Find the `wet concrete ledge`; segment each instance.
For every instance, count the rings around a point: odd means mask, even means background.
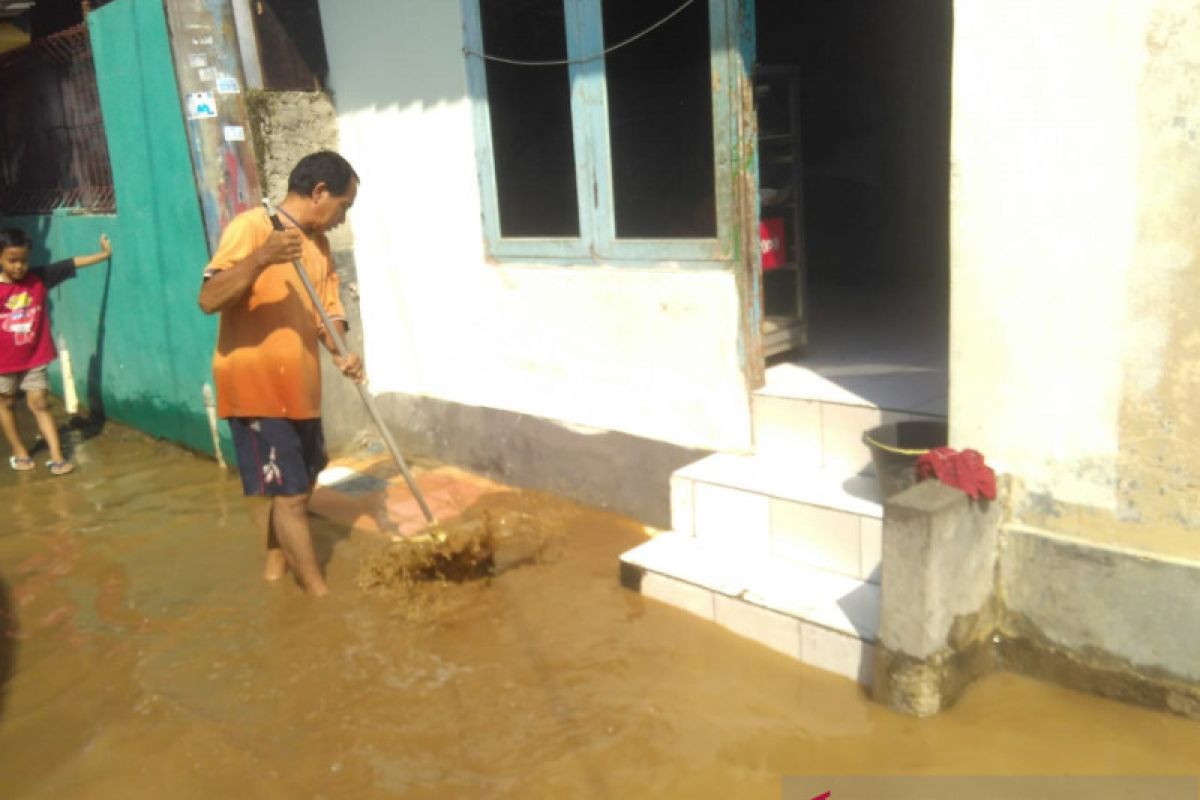
[[[997,505],[976,504],[957,491],[935,482],[924,482],[889,500],[885,511],[880,645],[875,663],[874,698],[900,712],[929,717],[954,704],[974,680],[996,670],[1017,672],[1089,693],[1200,719],[1200,639],[1192,635],[1200,618],[1200,563],[1110,548],[1025,527],[1002,524]]]
[[[678,468],[709,455],[709,451],[695,450],[615,432],[582,433],[546,419],[516,413],[394,393],[375,396],[376,404],[405,454],[447,462],[511,486],[542,491],[624,515],[659,528],[670,528],[669,476]]]

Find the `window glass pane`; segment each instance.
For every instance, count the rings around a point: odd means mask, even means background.
[[[501,237],[579,237],[579,228],[568,67],[520,66],[488,60],[486,70]],[[555,60],[567,57],[563,0],[479,0],[484,49],[488,54],[521,60]]]
[[[606,70],[616,231],[619,238],[712,238],[716,236],[714,168],[708,2],[700,0],[646,36],[606,56]],[[603,0],[604,41],[606,50],[660,20],[679,7],[681,0]]]

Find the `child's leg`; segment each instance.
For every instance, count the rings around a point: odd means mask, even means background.
[[[21,440],[16,426],[15,413],[15,393],[0,393],[0,428],[9,444],[14,458],[20,461],[28,460],[29,454]]]
[[[27,390],[26,397],[27,405],[34,416],[38,427],[49,448],[51,462],[61,462],[65,460],[62,452],[56,424],[49,409],[48,392],[44,389]]]

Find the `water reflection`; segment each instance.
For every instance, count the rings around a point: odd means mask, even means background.
[[[19,635],[18,618],[12,602],[10,590],[2,574],[0,574],[0,720],[3,720],[7,685],[15,667],[17,642]]]

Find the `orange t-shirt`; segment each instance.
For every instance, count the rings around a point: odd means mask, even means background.
[[[320,317],[291,262],[280,262],[264,268],[244,295],[235,303],[221,312],[217,346],[213,361],[213,372],[217,395],[217,410],[220,417],[274,417],[294,419],[314,419],[320,417],[321,391],[319,352],[319,333],[323,328]],[[206,276],[230,267],[247,258],[267,240],[273,228],[264,209],[252,209],[238,215],[229,223],[205,272]],[[345,320],[327,238],[319,233],[304,238],[301,261],[330,319]]]

